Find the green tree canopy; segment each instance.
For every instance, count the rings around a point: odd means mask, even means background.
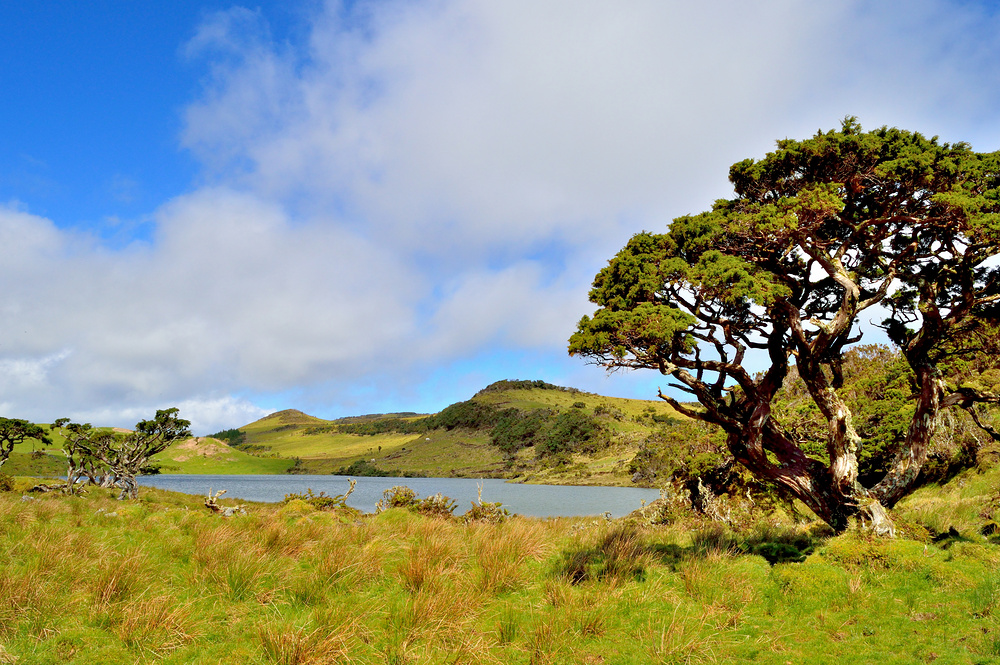
[[[25,420],[0,417],[0,467],[4,464],[13,450],[14,445],[22,443],[29,439],[37,440],[43,445],[50,445],[52,442],[42,427]]]
[[[976,153],[965,143],[949,144],[908,131],[885,127],[865,133],[854,118],[847,118],[840,129],[819,133],[807,140],[782,139],[764,159],[740,161],[729,170],[736,197],[716,202],[710,211],[675,219],[664,234],[637,233],[597,276],[589,297],[600,309],[581,320],[568,349],[609,368],[657,369],[701,402],[698,410],[660,392],[662,397],[683,414],[721,426],[733,456],[757,476],[782,486],[838,530],[855,514],[872,519],[879,531],[893,528],[885,511],[915,487],[940,410],[996,400],[996,396],[972,385],[948,386],[941,376],[945,364],[980,352],[982,332],[999,319],[1000,277],[994,258],[1000,248],[1000,153]],[[844,353],[861,340],[859,325],[863,314],[877,318],[914,373],[913,415],[884,475],[866,485],[859,480],[858,461],[866,442],[854,428],[852,411],[840,392]],[[804,441],[772,411],[773,400],[793,365],[826,424],[822,441]],[[806,452],[818,444],[826,447],[823,461]],[[747,366],[764,358],[765,371],[755,373]]]

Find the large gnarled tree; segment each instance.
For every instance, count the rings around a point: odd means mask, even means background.
[[[892,531],[886,511],[914,488],[941,410],[950,406],[966,407],[997,397],[967,386],[946,385],[941,370],[949,360],[978,352],[978,332],[1000,320],[1000,271],[994,258],[1000,250],[1000,153],[975,153],[964,143],[950,145],[893,127],[864,132],[852,117],[838,129],[801,141],[783,139],[764,159],[741,161],[729,170],[736,198],[717,201],[710,212],[675,219],[665,234],[638,233],[596,277],[590,298],[601,309],[581,321],[568,349],[610,368],[652,368],[675,379],[675,385],[694,396],[702,408],[692,408],[661,392],[660,396],[685,415],[721,426],[733,457],[755,474],[786,489],[838,531],[854,516],[872,520],[877,531]],[[903,354],[915,375],[914,416],[886,475],[865,487],[858,480],[858,455],[864,443],[852,423],[852,414],[840,393],[844,351],[860,341],[859,325],[870,320],[878,321]],[[808,456],[788,426],[772,414],[772,403],[793,363],[825,421],[825,457]]]

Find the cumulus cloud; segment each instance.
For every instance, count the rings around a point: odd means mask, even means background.
[[[180,405],[202,431],[243,424],[288,393],[328,415],[366,395],[385,408],[410,408],[392,396],[439,395],[438,407],[468,395],[453,392],[466,382],[447,373],[481,369],[485,378],[564,378],[580,388],[616,392],[597,370],[577,370],[563,358],[566,338],[588,306],[585,295],[593,275],[635,230],[661,229],[672,216],[701,210],[728,193],[728,164],[767,151],[780,136],[804,136],[856,113],[865,125],[896,124],[991,149],[998,137],[993,121],[1000,85],[994,66],[1000,48],[998,21],[976,4],[921,0],[901,11],[869,3],[739,2],[458,1],[388,1],[323,4],[312,17],[307,41],[275,43],[262,11],[238,8],[208,16],[182,52],[207,70],[203,90],[186,108],[181,142],[205,167],[199,185],[150,211],[156,227],[151,239],[112,249],[17,207],[0,208],[0,277],[7,286],[0,296],[0,406],[19,415],[43,419],[64,415],[127,426],[165,406]],[[649,389],[644,379],[619,382],[625,392]]]

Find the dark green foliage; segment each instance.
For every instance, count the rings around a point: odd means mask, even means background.
[[[450,405],[438,414],[428,417],[425,421],[428,429],[441,428],[448,430],[459,428],[482,430],[491,428],[497,421],[499,414],[498,410],[492,405],[469,400]]]
[[[399,471],[388,471],[379,467],[373,463],[367,460],[357,460],[348,466],[340,468],[334,475],[365,477],[396,477],[402,475]]]
[[[598,423],[590,416],[578,410],[571,409],[555,416],[548,425],[547,430],[536,445],[537,455],[542,456],[562,453],[583,452],[592,452],[596,450],[595,438],[600,431]]]
[[[544,426],[551,412],[545,408],[528,412],[524,412],[511,408],[501,412],[495,425],[491,432],[491,443],[496,446],[506,455],[514,455],[520,449],[534,445],[537,436]]]
[[[450,430],[458,428],[477,430],[489,429],[494,425],[500,413],[493,405],[470,400],[453,404],[447,407],[440,413],[422,418],[409,420],[390,418],[349,423],[338,425],[339,432],[345,433],[370,436],[395,432],[407,434],[420,434],[439,428]]]
[[[26,420],[0,417],[0,466],[9,458],[15,444],[19,444],[30,439],[36,440],[43,445],[50,445],[52,442],[43,428]]]
[[[243,444],[246,442],[246,433],[238,429],[226,429],[210,435],[208,436],[225,442],[230,446],[239,448]]]
[[[272,450],[272,446],[250,443],[248,440],[246,432],[236,429],[227,429],[208,436],[224,441],[228,445],[233,448],[249,455],[262,456],[268,455]],[[273,431],[295,428],[295,425],[284,425]]]
[[[501,380],[489,385],[476,393],[476,397],[493,392],[501,392],[511,390],[527,390],[531,389],[554,390],[575,394],[581,392],[574,388],[569,388],[558,386],[539,380]]]
[[[407,434],[423,433],[429,430],[425,419],[407,420],[395,418],[384,419],[355,422],[338,425],[338,430],[342,433],[366,436],[373,436],[397,432]]]
[[[14,487],[14,481],[12,477],[6,474],[0,473],[0,492],[8,492],[13,491]]]
[[[792,562],[801,562],[805,560],[806,554],[802,553],[795,546],[782,543],[765,542],[752,546],[748,552],[761,556],[767,560],[770,564]]]
[[[554,414],[550,409],[539,409],[528,412],[508,409],[501,413],[491,433],[491,443],[499,448],[508,458],[524,448],[534,446],[538,457],[566,456],[571,453],[593,453],[602,446],[601,434],[603,430],[596,418],[578,409],[573,409]]]
[[[359,416],[350,416],[337,419],[333,421],[336,425],[357,423],[377,420],[410,418],[421,415],[415,412],[406,411],[408,412],[400,412],[358,415]],[[322,431],[331,431],[332,426],[316,426],[305,431],[311,431],[315,430]]]

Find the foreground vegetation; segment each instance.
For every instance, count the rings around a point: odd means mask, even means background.
[[[748,510],[726,525],[673,507],[669,498],[623,520],[510,518],[500,523],[448,517],[449,510],[413,511],[391,506],[377,515],[362,515],[331,502],[292,496],[286,504],[246,506],[247,515],[225,518],[204,508],[203,499],[146,488],[138,501],[113,501],[114,491],[91,487],[83,497],[28,492],[34,481],[19,478],[11,491],[0,492],[0,653],[1,663],[165,662],[170,663],[586,663],[789,662],[988,663],[1000,659],[1000,552],[995,521],[1000,510],[1000,470],[966,471],[946,485],[925,487],[900,506],[895,516],[905,536],[895,541],[870,539],[852,532],[834,538],[823,524],[790,518],[786,513]],[[441,507],[441,500],[405,504]]]

